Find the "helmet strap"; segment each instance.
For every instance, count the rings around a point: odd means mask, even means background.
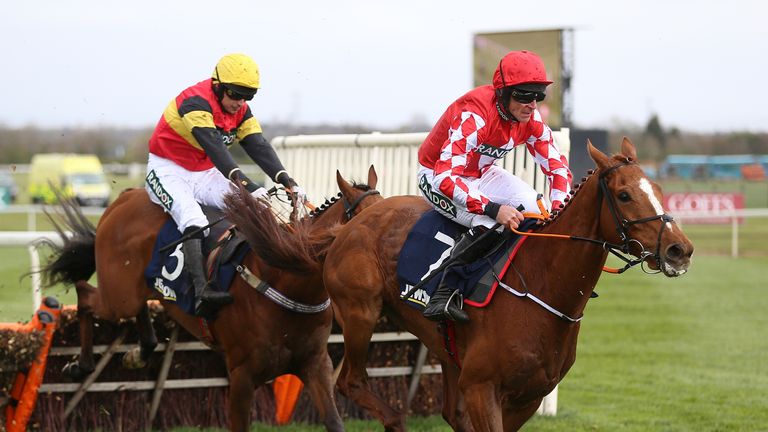
[[[219,103],[221,103],[224,95],[224,87],[219,83],[212,83],[213,89],[213,91]]]
[[[496,99],[495,104],[498,112],[501,118],[505,121],[514,122],[512,121],[517,121],[514,117],[508,110],[508,105],[510,97],[510,93],[502,89],[496,89]]]

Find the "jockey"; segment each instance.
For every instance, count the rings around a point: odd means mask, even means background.
[[[456,242],[451,253],[451,259],[466,250],[480,234],[498,223],[503,227],[517,228],[524,218],[518,207],[530,212],[541,212],[537,204],[537,193],[531,186],[494,163],[517,145],[525,145],[549,180],[552,209],[560,209],[570,188],[572,175],[565,158],[554,143],[551,130],[543,121],[536,104],[545,100],[547,86],[552,83],[547,77],[544,65],[539,56],[529,51],[512,51],[502,58],[494,74],[492,84],[473,89],[452,103],[437,122],[418,151],[419,166],[418,171],[419,189],[439,213],[471,229]],[[444,319],[469,321],[456,289],[446,286],[444,278],[424,311],[425,317],[438,321]]]
[[[146,184],[150,199],[170,214],[185,238],[182,244],[183,262],[192,277],[195,295],[195,315],[206,315],[233,301],[231,294],[210,290],[203,266],[202,244],[209,222],[202,210],[201,204],[222,209],[224,195],[233,191],[235,182],[242,185],[257,199],[268,199],[267,190],[250,180],[240,169],[227,148],[237,140],[251,159],[274,181],[283,185],[292,195],[297,206],[306,199],[305,193],[287,173],[273,148],[263,136],[261,127],[246,102],[252,100],[260,86],[258,65],[248,56],[243,54],[227,54],[219,60],[210,78],[185,89],[168,104],[150,139]]]

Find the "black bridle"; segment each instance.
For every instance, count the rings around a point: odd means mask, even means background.
[[[606,177],[613,171],[619,168],[637,164],[629,159],[625,162],[611,167],[604,171],[599,173],[598,180],[599,184],[598,199],[598,215],[604,197],[615,223],[617,232],[622,243],[618,244],[581,237],[574,236],[571,238],[599,244],[606,250],[627,264],[616,272],[621,273],[634,266],[642,263],[649,257],[653,257],[659,270],[655,272],[661,271],[662,260],[660,251],[661,239],[665,223],[673,222],[674,218],[666,213],[633,220],[627,220],[619,215],[615,199],[608,189]],[[630,237],[628,232],[631,226],[657,220],[661,221],[657,239],[656,252],[647,251],[640,241]],[[640,247],[640,252],[637,258],[630,257],[630,246],[633,242]],[[649,271],[643,268],[646,273],[654,273]]]
[[[347,220],[351,220],[354,214],[353,214],[355,210],[366,197],[372,195],[376,195],[380,194],[380,192],[371,188],[370,190],[366,191],[355,200],[354,202],[350,203],[346,196],[342,194],[342,198],[345,211],[345,215],[347,218]]]

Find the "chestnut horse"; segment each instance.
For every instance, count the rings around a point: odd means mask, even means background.
[[[625,137],[619,155],[608,157],[588,143],[588,150],[598,169],[571,193],[570,203],[558,214],[539,224],[516,255],[492,301],[484,308],[468,307],[470,323],[447,326],[453,333],[452,357],[446,348],[446,337],[437,326],[401,300],[396,269],[399,253],[409,232],[421,215],[432,208],[421,196],[391,197],[364,211],[348,224],[330,233],[336,237],[324,256],[324,283],[333,303],[336,319],[343,329],[345,353],[337,384],[341,392],[382,422],[386,430],[403,430],[405,426],[403,415],[388,405],[370,390],[365,369],[368,350],[375,323],[382,311],[393,321],[417,336],[439,359],[443,369],[444,394],[443,416],[454,430],[517,431],[535,412],[543,399],[562,379],[574,362],[581,316],[605,265],[608,251],[638,258],[624,257],[631,263],[638,263],[672,277],[686,273],[694,246],[661,207],[661,189],[646,177],[638,164],[634,145]]]
[[[220,309],[216,319],[208,323],[209,335],[203,335],[199,319],[186,313],[174,303],[161,300],[169,316],[198,338],[210,343],[224,354],[229,375],[229,410],[230,430],[248,431],[252,396],[256,387],[282,374],[296,374],[304,382],[327,430],[344,430],[334,399],[332,364],[327,352],[327,343],[332,323],[332,316],[319,265],[303,266],[301,274],[283,270],[293,264],[289,261],[265,262],[262,251],[254,248],[246,256],[242,264],[256,277],[268,283],[285,302],[314,307],[299,313],[267,298],[242,278],[236,277],[229,288],[235,302]],[[143,277],[158,233],[168,217],[160,206],[150,202],[144,189],[132,189],[122,193],[102,216],[95,231],[73,202],[62,205],[64,224],[74,235],[67,235],[59,225],[55,226],[64,241],[64,247],[54,247],[55,255],[43,270],[48,285],[60,282],[74,284],[77,289],[81,347],[80,361],[69,370],[79,380],[94,369],[92,342],[94,316],[113,321],[136,316],[141,348],[133,351],[133,356],[146,361],[157,344],[146,301],[151,298],[159,298],[157,292],[148,288]],[[349,184],[337,173],[337,182],[341,191],[338,198],[334,198],[295,223],[312,236],[346,220],[382,198],[376,190],[377,176],[371,165],[367,185]],[[255,201],[244,189],[226,196],[226,214],[247,239],[250,230],[248,212],[269,209]],[[97,274],[98,288],[87,283],[94,270]]]

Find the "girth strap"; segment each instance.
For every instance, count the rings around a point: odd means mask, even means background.
[[[242,265],[237,265],[236,270],[242,278],[252,287],[272,301],[282,307],[294,312],[306,314],[318,313],[327,309],[331,303],[330,298],[318,305],[308,305],[292,300],[273,288],[253,274],[248,268]]]

